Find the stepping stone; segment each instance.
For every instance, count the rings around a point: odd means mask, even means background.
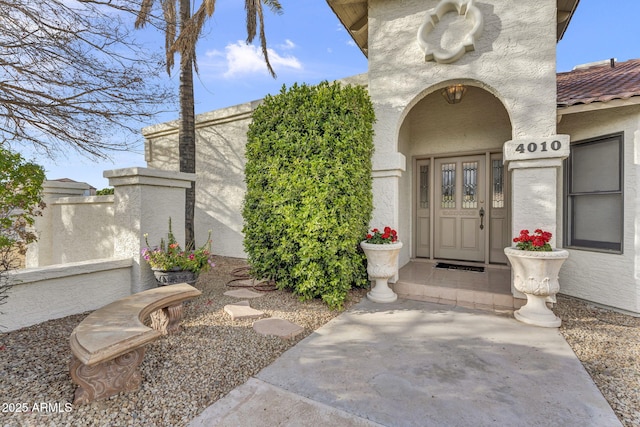
[[[305,328],[286,320],[278,318],[268,318],[255,321],[253,324],[253,329],[258,333],[266,336],[273,335],[285,339],[290,339],[303,332]]]
[[[249,301],[240,301],[234,304],[224,305],[224,311],[231,316],[231,320],[250,318],[258,318],[264,315],[264,311],[257,310],[250,307]]]
[[[263,294],[252,291],[248,289],[234,289],[236,290],[232,290],[224,292],[224,295],[233,297],[238,298],[255,298],[263,296]]]

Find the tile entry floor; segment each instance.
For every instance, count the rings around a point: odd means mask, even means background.
[[[511,270],[505,266],[485,266],[484,272],[477,272],[436,268],[437,262],[433,261],[414,260],[402,267],[399,272],[399,280],[391,286],[400,298],[460,306],[470,308],[499,311],[512,311],[521,307],[527,301],[524,299],[514,298],[511,293]]]

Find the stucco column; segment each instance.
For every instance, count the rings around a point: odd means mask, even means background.
[[[143,168],[127,168],[105,171],[103,175],[114,188],[114,257],[133,257],[131,293],[136,293],[156,286],[155,280],[149,266],[141,256],[141,250],[146,246],[144,234],[148,234],[149,243],[153,246],[158,245],[161,238],[167,238],[169,217],[172,221],[174,234],[178,242],[184,247],[185,190],[195,178],[194,174]]]
[[[536,228],[551,232],[553,236],[550,245],[554,247],[559,230],[557,225],[558,211],[558,205],[559,173],[562,166],[562,162],[569,154],[569,135],[552,135],[546,138],[538,138],[534,137],[507,141],[503,146],[504,160],[511,174],[511,224],[512,237],[518,236],[521,230],[526,229],[532,233]],[[523,297],[514,287],[512,282],[512,291],[516,296]]]
[[[386,153],[379,155],[374,155],[372,175],[373,177],[373,199],[374,207],[371,225],[377,227],[391,226],[393,228],[397,228],[399,224],[399,180],[406,168],[406,160],[403,154],[396,152],[394,153]]]
[[[53,252],[54,248],[53,235],[53,217],[54,219],[53,202],[57,199],[63,197],[83,196],[90,188],[89,184],[78,182],[50,181],[43,182],[43,200],[46,205],[42,212],[42,216],[35,217],[34,225],[35,231],[38,236],[38,240],[35,244],[29,245],[26,256],[25,265],[27,268],[48,266],[53,264]]]
[[[374,155],[372,160],[373,166],[372,174],[373,178],[373,200],[374,208],[370,227],[383,228],[381,227],[389,226],[397,230],[400,228],[400,211],[399,194],[400,190],[399,186],[401,177],[406,168],[406,160],[403,154],[397,152],[393,153],[386,153],[379,155]],[[400,265],[404,264],[408,258],[408,250],[409,244],[405,244],[401,253],[399,261]],[[408,237],[401,234],[399,239],[408,241]],[[392,283],[397,282],[397,275],[388,281]]]

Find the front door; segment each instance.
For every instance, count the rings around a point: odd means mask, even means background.
[[[435,159],[434,166],[434,196],[434,258],[466,261],[485,262],[486,217],[487,213],[485,203],[487,199],[485,180],[485,167],[486,157],[482,155]]]

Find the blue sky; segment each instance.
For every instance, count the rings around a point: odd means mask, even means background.
[[[367,72],[366,58],[355,45],[324,0],[281,0],[285,13],[276,16],[267,11],[266,30],[272,64],[278,76],[275,80],[269,76],[260,58],[257,43],[250,47],[245,44],[244,3],[237,0],[217,0],[214,16],[206,29],[198,48],[199,75],[195,78],[196,101],[196,114],[261,98],[268,93],[277,93],[284,83],[289,86],[296,82],[312,84]],[[569,71],[576,65],[613,58],[622,61],[640,57],[640,0],[582,0],[563,39],[558,44],[558,71]],[[112,162],[104,161],[97,163],[70,153],[68,158],[61,156],[54,162],[46,159],[34,159],[45,167],[48,179],[67,178],[87,182],[99,189],[108,186],[107,180],[102,177],[102,170],[145,165],[141,143],[137,153],[114,153]],[[164,41],[162,34],[149,30],[142,35],[150,48],[162,51]],[[175,119],[178,112],[159,117],[158,122]],[[177,74],[169,79],[177,86]]]

